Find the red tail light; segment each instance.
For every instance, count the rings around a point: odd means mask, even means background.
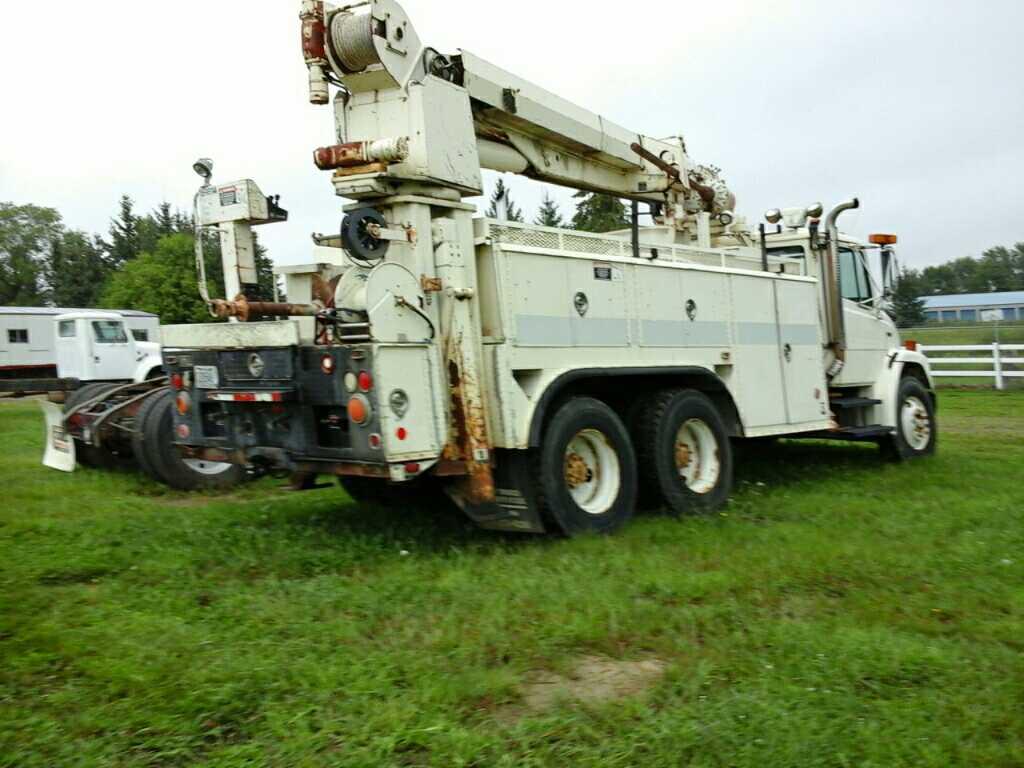
[[[373,379],[370,373],[366,371],[361,371],[358,375],[358,385],[360,390],[364,392],[368,392],[372,389],[373,383]]]
[[[183,376],[179,373],[173,373],[170,378],[170,382],[173,389],[180,391],[184,389],[184,380]]]

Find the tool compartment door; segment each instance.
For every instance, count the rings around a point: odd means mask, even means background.
[[[826,402],[827,388],[824,376],[821,335],[816,302],[816,285],[812,283],[782,280],[775,280],[775,288],[781,350],[781,360],[789,423],[794,424],[820,420],[827,416]]]
[[[732,391],[744,425],[748,428],[777,426],[787,424],[786,401],[780,359],[781,354],[775,304],[774,287],[776,280],[760,276],[733,275],[731,279],[734,324],[736,385]]]

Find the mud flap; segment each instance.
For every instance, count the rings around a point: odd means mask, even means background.
[[[42,465],[65,472],[73,472],[76,466],[76,460],[74,440],[66,431],[62,406],[48,401],[39,401],[43,410],[46,424],[45,449]]]
[[[532,465],[530,452],[521,450],[499,450],[494,452],[498,460],[495,472],[495,501],[476,504],[456,499],[466,515],[480,527],[491,530],[531,533],[544,533],[546,529],[543,520],[539,495],[537,495],[535,477],[531,476]]]

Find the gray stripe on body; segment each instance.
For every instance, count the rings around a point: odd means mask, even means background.
[[[626,319],[613,318],[548,316],[526,315],[516,315],[516,341],[518,345],[563,347],[578,346],[606,346],[623,347],[629,345],[628,324]]]
[[[634,338],[638,329],[643,339],[638,341],[641,345],[670,347],[731,346],[729,324],[723,321],[656,320],[631,320],[611,318],[551,316],[518,314],[516,318],[516,344],[527,346],[569,347],[576,346],[628,346],[630,342],[629,329],[633,328]],[[814,324],[790,324],[779,327],[772,323],[741,322],[735,324],[736,334],[735,344],[746,346],[774,346],[779,344],[780,331],[782,342],[797,346],[817,346],[819,342],[819,328]]]

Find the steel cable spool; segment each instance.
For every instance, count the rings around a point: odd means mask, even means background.
[[[349,73],[357,73],[380,61],[374,43],[372,14],[362,14],[358,15],[345,13],[336,15],[331,25],[331,38],[340,63]]]

